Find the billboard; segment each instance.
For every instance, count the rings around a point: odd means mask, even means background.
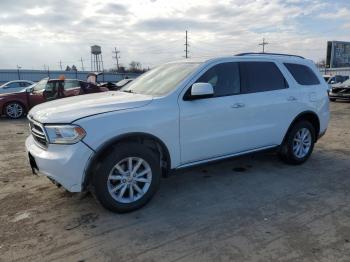
[[[327,46],[327,50],[326,65],[332,68],[350,67],[350,42],[338,41],[328,41]]]

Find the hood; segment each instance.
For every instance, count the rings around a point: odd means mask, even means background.
[[[29,113],[28,116],[41,123],[70,123],[78,119],[97,114],[128,109],[145,106],[152,101],[152,96],[122,92],[112,91],[110,92],[106,92],[83,95],[61,99],[44,103],[34,107]]]

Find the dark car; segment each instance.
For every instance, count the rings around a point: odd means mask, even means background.
[[[20,92],[0,95],[0,114],[5,115],[11,119],[16,119],[23,116],[33,107],[38,104],[56,99],[73,96],[99,92],[108,91],[108,88],[97,86],[95,84],[73,79],[50,79],[46,78],[29,88],[25,88]]]
[[[331,101],[336,101],[337,99],[344,100],[350,100],[350,79],[347,80],[340,84],[332,86],[330,89],[329,93],[329,97]]]

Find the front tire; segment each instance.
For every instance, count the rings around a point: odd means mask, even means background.
[[[337,100],[334,98],[330,98],[331,103],[332,102],[335,102]]]
[[[152,198],[159,186],[161,175],[161,170],[159,160],[152,150],[140,144],[132,143],[118,143],[115,147],[101,162],[98,166],[93,178],[93,184],[95,193],[97,198],[104,207],[114,212],[123,213],[133,211],[142,207]]]
[[[315,129],[311,123],[307,121],[300,121],[293,126],[288,133],[282,146],[281,145],[280,155],[283,161],[289,164],[298,165],[304,163],[310,156],[313,150],[315,141]]]
[[[25,110],[22,104],[17,102],[11,102],[7,104],[6,105],[4,111],[5,115],[10,119],[18,119],[24,116],[25,112]]]

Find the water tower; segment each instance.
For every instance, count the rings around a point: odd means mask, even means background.
[[[104,70],[103,64],[102,55],[101,47],[97,45],[93,45],[92,47],[91,45],[91,71],[94,71],[99,72]]]

